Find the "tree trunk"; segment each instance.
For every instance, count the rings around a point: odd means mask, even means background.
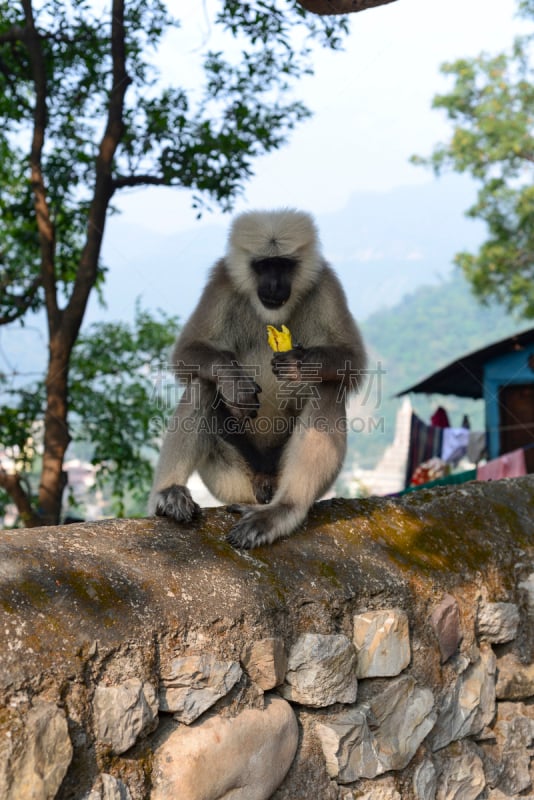
[[[124,130],[123,114],[125,94],[130,81],[126,71],[126,56],[124,22],[124,0],[112,0],[111,48],[113,87],[110,93],[107,123],[96,160],[95,186],[88,216],[87,236],[69,301],[64,309],[59,308],[55,260],[55,231],[48,205],[41,161],[47,123],[47,98],[46,67],[40,38],[34,24],[32,0],[22,0],[28,29],[26,37],[32,66],[36,98],[31,158],[32,187],[41,248],[41,283],[44,289],[49,331],[49,357],[46,381],[46,405],[43,436],[43,460],[38,499],[37,517],[42,525],[56,525],[60,520],[62,497],[67,481],[63,466],[64,457],[70,441],[68,418],[68,384],[70,357],[82,323],[90,294],[98,278],[98,265],[108,208],[114,189],[111,176],[113,159]]]
[[[43,460],[38,499],[38,513],[42,525],[57,525],[60,520],[62,497],[67,480],[63,467],[64,456],[70,440],[67,418],[68,412],[68,369],[70,354],[72,347],[67,344],[61,330],[57,330],[51,335],[49,349],[49,361],[46,380],[46,407],[44,424]]]
[[[320,15],[329,15],[353,13],[395,1],[393,0],[298,0],[299,4],[307,10]]]

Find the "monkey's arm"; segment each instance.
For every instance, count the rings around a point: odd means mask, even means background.
[[[177,377],[184,382],[188,382],[188,378],[199,378],[216,384],[218,376],[224,369],[231,367],[232,363],[238,363],[235,354],[230,350],[225,350],[203,341],[184,341],[180,337],[174,349],[172,360]]]
[[[272,360],[273,373],[279,378],[287,380],[313,382],[343,383],[352,390],[356,390],[361,382],[366,362],[365,350],[359,330],[349,310],[343,289],[334,272],[325,264],[321,279],[306,299],[305,310],[290,323],[289,327],[295,339],[304,345],[286,352],[276,353]]]
[[[345,383],[353,389],[357,389],[363,376],[363,368],[365,363],[362,357],[362,353],[355,348],[347,345],[334,345],[305,348],[299,347],[282,353],[276,353],[271,360],[273,372],[278,379],[302,382],[324,382]]]
[[[237,356],[238,342],[236,335],[235,295],[228,281],[223,262],[219,262],[215,267],[194,312],[180,333],[172,354],[172,363],[177,379],[186,384],[199,379],[204,386],[204,392],[213,393],[213,400],[222,400],[232,415],[241,418],[256,415],[259,406],[258,393],[262,390],[248,370],[241,365]]]
[[[217,399],[221,399],[231,415],[238,418],[255,417],[260,405],[258,395],[262,389],[239,362],[232,351],[220,349],[206,342],[191,342],[187,347],[176,346],[173,358],[174,368],[178,378],[186,384],[197,378],[211,386],[214,397],[214,408],[217,404]]]

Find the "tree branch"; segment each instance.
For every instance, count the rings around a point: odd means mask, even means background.
[[[47,122],[47,95],[46,66],[40,36],[35,26],[31,0],[21,0],[26,20],[24,37],[29,54],[35,91],[35,105],[33,115],[33,129],[30,158],[32,188],[34,197],[34,205],[40,242],[42,283],[45,293],[45,300],[48,312],[48,320],[49,328],[61,325],[61,315],[58,309],[54,259],[55,253],[55,231],[48,204],[42,169],[42,158]]]
[[[320,15],[329,15],[353,13],[392,2],[396,0],[298,0],[299,4],[307,10]]]
[[[168,185],[168,181],[164,177],[145,174],[138,174],[140,175],[131,174],[133,175],[119,176],[113,179],[113,185],[115,189],[119,189],[129,187],[133,187],[145,185],[155,185],[157,186]]]
[[[0,315],[0,326],[5,325],[17,320],[25,314],[31,306],[34,298],[41,285],[41,276],[37,276],[21,296],[9,295],[5,286],[0,283],[0,287],[8,299],[6,305],[10,307],[10,311]]]
[[[18,26],[13,26],[11,29],[0,34],[0,44],[20,41],[24,40],[27,30],[28,29]]]
[[[9,473],[0,466],[0,486],[4,489],[14,502],[21,517],[26,527],[35,527],[39,525],[40,521],[38,516],[33,510],[30,497],[23,487],[20,476],[16,473]]]
[[[80,264],[70,300],[65,311],[65,324],[74,343],[81,324],[91,289],[95,284],[98,273],[98,265],[108,207],[115,188],[112,178],[112,170],[115,153],[124,133],[124,98],[131,80],[127,74],[124,17],[124,0],[112,0],[111,41],[112,71],[112,86],[109,98],[106,128],[99,147],[99,151],[96,161],[96,176],[92,201],[90,206],[86,241],[80,260]]]

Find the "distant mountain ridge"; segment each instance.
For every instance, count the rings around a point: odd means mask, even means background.
[[[397,188],[385,193],[355,193],[344,209],[316,217],[325,256],[337,272],[346,290],[350,306],[357,319],[364,319],[381,308],[394,306],[406,294],[423,284],[435,283],[451,274],[453,254],[462,249],[476,248],[483,238],[483,226],[465,218],[464,213],[473,200],[474,191],[472,182],[456,175],[422,184]],[[135,298],[141,297],[144,307],[151,308],[160,307],[185,319],[193,310],[211,266],[224,253],[231,216],[226,225],[201,222],[197,227],[181,232],[163,235],[129,224],[126,218],[119,215],[109,220],[104,242],[103,261],[109,268],[105,290],[109,318],[131,316]],[[94,298],[90,311],[91,319],[101,318],[102,312]]]
[[[393,307],[374,313],[362,323],[363,332],[372,358],[381,358],[388,375],[388,382],[391,393],[396,393],[460,356],[531,326],[532,322],[516,319],[498,305],[482,306],[473,295],[467,282],[456,269],[448,279],[435,286],[422,286],[406,296]]]

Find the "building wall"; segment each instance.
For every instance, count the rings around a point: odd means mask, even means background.
[[[529,359],[534,359],[534,343],[514,353],[501,356],[486,364],[484,370],[484,396],[486,412],[486,428],[488,432],[488,438],[489,458],[495,458],[501,454],[500,443],[500,416],[499,399],[500,387],[512,384],[523,384],[534,383],[534,372],[529,363]]]

